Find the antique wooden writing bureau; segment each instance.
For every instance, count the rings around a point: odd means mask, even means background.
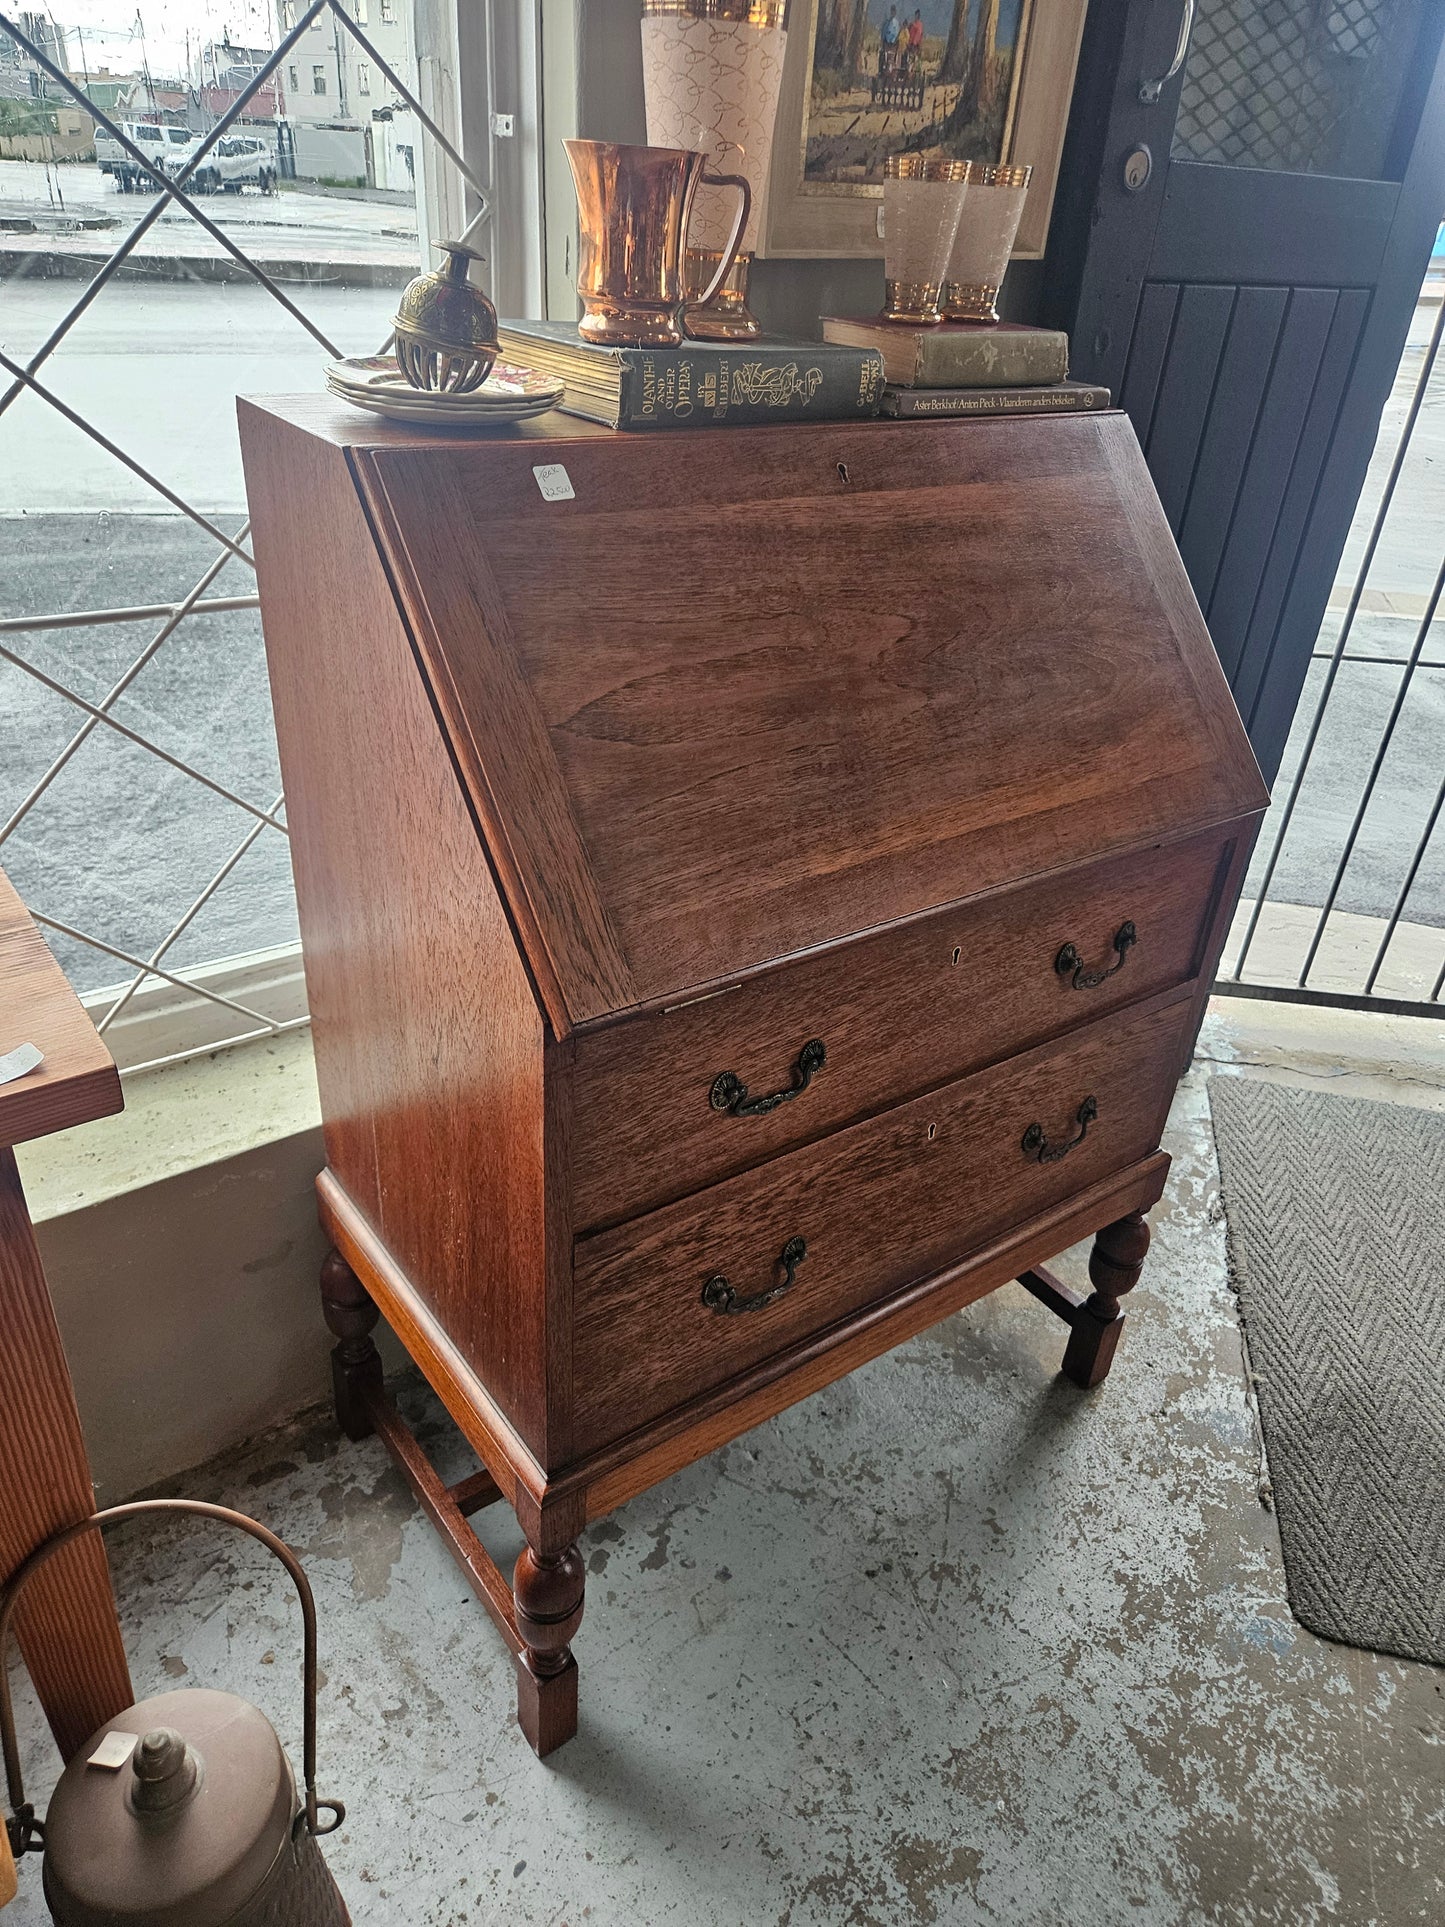
[[[846,424],[624,437],[555,416],[494,439],[426,438],[314,397],[242,405],[242,431],[325,1119],[321,1214],[335,1248],[322,1280],[343,1427],[382,1433],[516,1657],[523,1729],[541,1753],[573,1732],[584,1568],[574,1543],[586,1521],[1015,1276],[1070,1326],[1063,1369],[1086,1386],[1106,1373],[1168,1165],[1159,1147],[1266,795],[1126,417]],[[384,1394],[371,1331],[381,1308],[485,1467],[444,1487]],[[513,1504],[528,1541],[509,1586],[465,1521],[498,1496]],[[1082,1301],[1039,1266],[1090,1233],[1092,1295]],[[547,464],[566,471],[560,499],[544,498]]]

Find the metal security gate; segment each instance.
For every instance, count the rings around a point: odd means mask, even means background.
[[[106,289],[143,264],[137,246],[170,207],[184,210],[223,251],[231,278],[253,280],[332,358],[341,352],[299,303],[194,198],[205,160],[318,20],[334,15],[337,39],[348,34],[416,115],[425,132],[474,194],[472,228],[488,217],[489,198],[475,169],[356,22],[365,9],[336,0],[316,0],[303,10],[285,9],[289,31],[172,178],[150,159],[51,57],[31,15],[0,14],[0,29],[27,57],[50,99],[72,101],[121,146],[143,180],[154,183],[156,198],[71,302],[34,352],[23,358],[0,352],[0,423],[20,395],[36,397],[197,529],[213,552],[189,591],[111,607],[69,611],[57,576],[54,608],[0,618],[0,665],[32,680],[71,707],[64,740],[17,801],[0,813],[0,851],[58,784],[96,731],[121,739],[171,785],[180,777],[190,798],[220,799],[239,815],[234,842],[201,889],[169,908],[155,942],[129,947],[93,924],[84,928],[51,913],[44,900],[29,904],[37,923],[54,937],[110,959],[130,974],[93,1013],[115,1047],[117,1020],[157,991],[174,993],[203,1014],[187,1047],[125,1068],[148,1069],[160,1061],[280,1033],[308,1023],[303,1004],[280,1014],[217,968],[183,969],[172,957],[182,938],[262,837],[287,837],[282,796],[250,794],[227,773],[166,746],[156,730],[124,721],[126,694],[162,652],[173,654],[205,619],[258,607],[256,595],[210,593],[222,569],[237,562],[253,571],[246,522],[228,531],[188,500],[81,411],[69,406],[46,380],[46,365]],[[158,623],[111,685],[53,674],[14,644],[48,632]],[[117,877],[113,898],[124,899],[130,880]],[[50,851],[54,870],[67,852]]]
[[[1445,578],[1445,386],[1445,290],[1436,285],[1434,316],[1412,384],[1409,349],[1375,454],[1379,481],[1367,483],[1355,531],[1361,550],[1353,569],[1343,568],[1313,661],[1218,983],[1217,992],[1403,1015],[1445,1016],[1445,836],[1440,829],[1445,797],[1445,626],[1438,623]],[[1391,413],[1402,415],[1392,449],[1388,430]]]

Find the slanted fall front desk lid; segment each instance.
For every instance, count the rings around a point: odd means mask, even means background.
[[[1061,866],[1251,812],[1266,794],[1127,419],[1095,418],[824,427],[353,449],[351,456],[550,1013],[558,1029],[721,982],[768,961]]]

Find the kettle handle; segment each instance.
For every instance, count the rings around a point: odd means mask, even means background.
[[[343,1823],[346,1810],[341,1802],[317,1799],[315,1784],[317,1705],[317,1636],[315,1603],[309,1580],[295,1553],[276,1534],[240,1512],[207,1502],[181,1498],[131,1502],[106,1509],[57,1531],[27,1556],[0,1591],[0,1742],[12,1815],[5,1828],[16,1857],[44,1842],[43,1827],[25,1803],[11,1694],[4,1657],[9,1629],[18,1601],[30,1577],[60,1550],[89,1531],[143,1515],[186,1514],[208,1518],[241,1531],[258,1540],[284,1565],[296,1588],[303,1619],[303,1765],[306,1804],[298,1818],[314,1836],[332,1832]],[[335,1816],[329,1825],[318,1824],[322,1807]]]

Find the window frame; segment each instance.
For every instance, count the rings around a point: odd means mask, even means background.
[[[412,153],[421,258],[430,260],[428,237],[473,226],[473,238],[489,263],[481,278],[505,311],[543,313],[541,262],[543,209],[539,155],[542,118],[538,57],[542,0],[415,0],[416,99],[466,163],[475,188],[422,126],[397,148]],[[167,969],[158,961],[248,848],[249,839],[220,870],[148,963],[110,944],[110,928],[97,923],[93,936],[39,916],[44,928],[102,950],[130,973],[129,982],[87,994],[86,1000],[117,1046],[124,1029],[124,1068],[132,1071],[272,1035],[306,1022],[297,944]],[[183,601],[132,610],[100,612],[100,621],[165,616],[166,624],[128,674],[143,666],[194,606],[204,610],[206,589],[225,559],[224,552]],[[250,812],[252,840],[268,824],[283,829],[280,798],[265,808],[218,785],[205,771],[167,757],[177,768]],[[312,33],[331,25],[337,44],[362,45],[347,29],[348,6],[333,0],[334,11],[310,23]],[[269,150],[240,131],[216,142],[217,155]],[[492,117],[494,103],[514,119],[515,136],[497,137]],[[132,140],[148,131],[164,142],[163,121],[127,124]],[[305,48],[326,52],[305,32],[294,43],[305,65]],[[313,66],[323,85],[313,98],[328,98],[326,59]],[[402,63],[372,42],[375,59]],[[254,597],[242,597],[226,606],[254,607]],[[205,519],[183,502],[177,504],[206,527]],[[479,189],[488,206],[479,218]],[[292,21],[303,17],[285,0]]]

